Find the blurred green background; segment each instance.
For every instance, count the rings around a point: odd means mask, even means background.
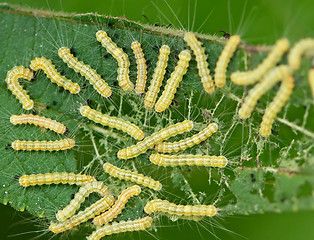
[[[85,12],[96,12],[100,14],[118,16],[124,16],[131,20],[147,23],[154,23],[191,30],[209,34],[216,34],[220,31],[225,31],[232,34],[237,33],[247,42],[257,44],[273,44],[275,40],[283,36],[287,37],[293,42],[304,37],[314,37],[314,0],[270,0],[254,1],[232,0],[228,1],[206,0],[193,1],[185,0],[150,1],[144,0],[62,0],[52,0],[48,1],[36,0],[11,0],[7,3],[48,10],[80,13]],[[279,214],[269,213],[262,215],[240,216],[224,216],[217,220],[226,230],[211,227],[208,223],[203,226],[198,224],[180,225],[174,222],[170,228],[158,228],[158,234],[153,234],[160,239],[201,239],[216,238],[208,232],[212,232],[219,239],[248,239],[253,240],[266,239],[270,240],[277,239],[314,239],[314,227],[313,229],[314,212],[300,212],[296,213],[283,213]],[[31,239],[39,236],[41,232],[29,233],[38,230],[37,225],[43,227],[42,224],[26,213],[15,212],[11,207],[0,205],[1,219],[0,239]],[[145,233],[130,235],[139,239],[154,239]],[[64,235],[65,239],[74,239],[76,237]],[[46,240],[53,235],[46,235]],[[123,237],[129,238],[130,234]],[[234,232],[230,234],[227,230]]]

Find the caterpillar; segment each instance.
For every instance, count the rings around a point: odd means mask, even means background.
[[[140,187],[136,185],[133,186],[128,188],[122,191],[114,205],[107,211],[98,216],[94,218],[93,223],[93,224],[98,225],[103,225],[109,223],[121,213],[125,206],[125,205],[132,196],[139,195],[141,191]]]
[[[129,91],[133,90],[134,86],[134,84],[130,81],[129,76],[129,68],[130,64],[129,59],[126,53],[121,48],[117,47],[117,46],[107,34],[105,31],[99,30],[96,34],[96,38],[117,61],[119,67],[117,71],[118,75],[117,79],[121,88],[125,91]]]
[[[73,148],[75,145],[75,141],[72,139],[68,138],[66,139],[54,141],[33,141],[15,140],[11,145],[13,149],[17,150],[36,151],[54,151],[67,150]]]
[[[110,224],[104,225],[103,227],[99,228],[95,231],[89,236],[86,238],[89,240],[98,240],[107,235],[108,235],[125,232],[132,232],[137,231],[144,230],[150,227],[152,223],[153,219],[151,217],[147,216],[146,217],[134,220],[122,221],[118,222],[114,222]]]
[[[26,79],[26,80],[30,81],[33,79],[34,75],[33,71],[29,69],[22,66],[16,66],[7,72],[6,81],[8,88],[16,97],[20,102],[25,110],[29,110],[33,108],[34,104],[33,100],[31,100],[29,95],[27,93],[22,87],[19,83],[18,80],[20,78]]]
[[[226,73],[228,64],[233,55],[237,48],[240,42],[240,36],[236,35],[232,35],[228,40],[216,64],[215,73],[214,80],[215,78],[215,86],[219,88],[223,87],[225,85],[226,81]]]
[[[68,184],[72,185],[74,184],[78,185],[82,185],[96,181],[95,177],[83,174],[79,174],[64,172],[54,172],[56,173],[35,174],[28,175],[24,175],[19,178],[19,183],[21,186],[26,187],[38,185],[61,184]]]
[[[171,125],[163,129],[158,132],[154,133],[150,136],[147,137],[143,140],[139,142],[135,145],[122,149],[118,151],[117,156],[120,159],[126,159],[133,158],[145,152],[156,144],[175,135],[191,130],[193,126],[193,122],[189,120],[185,120],[185,121],[177,123],[178,124]]]
[[[120,118],[114,117],[107,115],[103,114],[100,112],[90,108],[89,106],[81,106],[80,108],[80,112],[82,116],[86,117],[91,120],[97,123],[99,123],[105,126],[109,126],[111,128],[115,128],[122,131],[127,133],[134,138],[138,140],[142,140],[143,139],[145,135],[143,131],[137,126],[134,124],[124,120]]]
[[[151,154],[149,160],[153,163],[162,166],[173,166],[171,167],[180,166],[203,166],[216,167],[223,168],[227,165],[228,161],[226,157],[222,156],[218,156],[198,155],[175,155],[155,154]]]
[[[155,150],[162,152],[176,152],[182,150],[184,150],[188,148],[198,144],[210,137],[210,136],[218,130],[218,124],[216,123],[211,123],[204,129],[198,133],[188,138],[181,140],[177,142],[161,142],[155,145]]]
[[[160,48],[159,53],[159,55],[158,60],[156,64],[156,68],[154,69],[154,73],[149,87],[144,100],[144,107],[147,109],[151,109],[154,105],[156,101],[163,80],[166,73],[167,63],[168,65],[168,59],[170,52],[170,48],[168,45],[164,45]]]
[[[301,60],[302,55],[307,51],[312,50],[314,50],[314,39],[312,38],[305,38],[296,43],[290,51],[288,55],[288,64],[293,70],[297,70],[300,68]]]
[[[263,77],[263,79],[250,90],[242,106],[239,111],[239,117],[242,119],[246,119],[250,117],[254,107],[261,96],[265,93],[277,82],[291,74],[291,69],[286,65],[281,65],[273,69]]]
[[[96,181],[85,184],[81,187],[69,204],[64,208],[56,213],[56,217],[58,221],[63,221],[73,216],[76,211],[80,208],[81,204],[90,193],[97,192],[100,196],[104,197],[104,196],[109,194],[108,187],[104,185],[104,183],[100,181]]]
[[[197,40],[196,36],[192,32],[188,32],[184,34],[184,39],[190,47],[194,53],[195,57],[196,55],[197,66],[203,87],[206,92],[210,94],[214,92],[215,91],[215,87],[214,82],[211,76],[210,75],[210,71],[208,65],[207,59],[207,55],[205,53],[205,48],[203,47],[201,42]]]
[[[78,225],[89,220],[89,219],[93,218],[106,210],[112,206],[114,202],[114,197],[111,195],[106,195],[96,202],[91,205],[84,210],[79,212],[79,213],[64,221],[56,223],[57,222],[51,222],[50,227],[49,225],[49,230],[55,233],[58,233],[66,231],[72,229]]]
[[[310,87],[313,99],[314,99],[314,68],[313,68],[309,70],[308,75],[308,80]]]
[[[43,117],[45,116],[41,116],[30,114],[24,114],[20,115],[12,115],[10,118],[10,122],[15,125],[20,124],[33,124],[37,126],[44,127],[52,130],[58,133],[63,134],[66,132],[67,132],[67,130],[66,126],[56,121],[49,118]]]
[[[277,40],[277,41],[275,45],[268,55],[263,61],[261,64],[260,64],[254,69],[250,71],[244,72],[240,72],[238,71],[231,74],[231,79],[235,84],[242,85],[248,85],[253,84],[259,80],[273,67],[277,64],[282,57],[283,54],[288,50],[289,46],[289,41],[285,38],[284,38]]]
[[[138,41],[134,41],[133,43],[132,41],[131,47],[134,53],[136,59],[137,67],[137,79],[135,89],[136,94],[140,95],[144,93],[145,89],[146,82],[147,78],[147,67],[145,58],[142,50],[141,45]]]
[[[156,212],[161,212],[177,216],[209,216],[211,217],[216,215],[217,213],[217,208],[213,205],[177,205],[166,200],[156,199],[149,201],[144,208],[144,211],[148,214],[150,214]]]
[[[281,86],[275,97],[272,102],[268,105],[263,116],[262,121],[260,128],[260,133],[263,137],[267,137],[270,135],[271,131],[272,124],[277,114],[289,98],[292,93],[294,86],[294,80],[292,75],[290,75],[288,76],[282,80]]]
[[[31,61],[30,68],[35,71],[42,69],[50,80],[54,83],[55,83],[59,86],[65,88],[63,89],[69,90],[72,94],[76,94],[80,92],[80,87],[77,83],[73,83],[71,80],[69,80],[62,76],[60,74],[56,69],[52,62],[44,57],[38,58],[40,57],[36,57],[35,59]]]
[[[117,178],[133,182],[158,191],[161,190],[162,186],[160,182],[153,179],[142,174],[119,168],[110,163],[106,162],[103,166],[104,171],[110,175]]]
[[[162,93],[155,106],[155,111],[158,112],[162,112],[168,108],[172,101],[179,85],[179,84],[182,80],[183,76],[187,71],[191,57],[190,51],[188,50],[184,50],[180,52],[179,56],[179,60],[175,69],[168,80],[163,92]]]
[[[102,96],[108,98],[112,95],[112,91],[110,87],[94,69],[90,66],[85,64],[84,62],[80,61],[71,53],[70,49],[66,48],[67,47],[63,47],[58,50],[58,54],[61,59],[67,64],[69,68],[72,68],[75,72],[79,73],[86,78],[98,93]]]

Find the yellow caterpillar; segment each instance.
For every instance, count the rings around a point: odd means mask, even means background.
[[[70,80],[69,80],[62,76],[60,74],[52,63],[51,60],[46,59],[45,57],[41,57],[41,58],[36,57],[35,59],[31,61],[30,68],[34,70],[35,71],[42,69],[50,80],[54,83],[63,88],[70,91],[71,93],[76,94],[80,92],[80,86],[76,83],[74,83]]]
[[[106,162],[103,166],[104,171],[110,175],[117,178],[125,180],[134,182],[158,191],[161,190],[162,186],[160,182],[153,179],[142,174],[119,168],[110,163]]]
[[[117,60],[118,64],[119,67],[117,71],[118,75],[118,79],[117,79],[121,88],[125,91],[129,91],[133,90],[134,86],[134,84],[130,81],[129,76],[129,68],[130,64],[129,59],[127,55],[121,48],[117,47],[117,46],[107,34],[105,31],[99,30],[96,34],[97,40],[101,43],[103,47],[105,47],[108,52]]]
[[[16,140],[11,144],[12,148],[16,150],[35,151],[54,151],[67,150],[73,148],[75,145],[75,141],[72,139],[68,138],[66,139],[54,141],[26,141]]]
[[[125,206],[125,205],[132,196],[139,195],[141,191],[140,187],[136,185],[133,186],[128,188],[122,191],[114,205],[107,211],[98,216],[94,218],[93,223],[93,224],[98,225],[103,225],[109,223],[121,213]]]
[[[86,117],[91,120],[97,123],[99,123],[105,126],[109,126],[111,128],[115,128],[127,133],[131,136],[138,140],[142,140],[143,139],[145,135],[143,131],[137,126],[134,124],[124,120],[120,118],[110,116],[103,114],[100,112],[90,108],[89,106],[81,106],[80,108],[80,112],[82,116]]]
[[[294,70],[298,70],[300,68],[301,60],[302,55],[307,51],[314,50],[314,39],[312,38],[305,38],[296,43],[290,51],[288,57],[288,63],[290,67]]]
[[[140,95],[144,93],[145,89],[146,82],[147,78],[147,67],[145,58],[142,50],[141,45],[138,41],[134,41],[133,43],[132,41],[131,47],[134,53],[136,59],[137,67],[137,79],[135,89],[136,94]]]
[[[209,73],[210,73],[209,66],[208,68],[207,56],[205,53],[205,48],[203,47],[201,42],[197,40],[196,36],[191,32],[188,32],[184,34],[184,39],[190,47],[194,53],[195,57],[196,55],[197,66],[201,80],[202,83],[205,91],[210,94],[214,92],[215,91],[215,87],[214,82],[212,78]]]
[[[105,236],[110,235],[117,233],[128,232],[132,232],[137,231],[144,230],[150,227],[152,223],[153,219],[151,217],[147,216],[145,217],[140,219],[134,220],[122,221],[118,222],[114,222],[110,224],[104,225],[103,227],[99,228],[95,231],[89,236],[86,238],[89,240],[98,240]]]
[[[204,129],[198,133],[188,138],[181,140],[177,142],[161,142],[155,145],[155,150],[162,152],[176,152],[182,150],[184,150],[188,148],[198,144],[204,141],[208,138],[214,133],[218,130],[218,124],[214,123],[211,123]]]
[[[22,87],[19,83],[18,80],[20,78],[26,79],[26,80],[30,81],[32,80],[34,76],[33,72],[29,69],[22,66],[16,66],[7,72],[6,81],[8,88],[12,93],[19,100],[22,105],[24,109],[29,110],[33,108],[34,104],[33,100],[31,100],[29,95],[27,93]]]
[[[175,155],[155,154],[151,154],[149,160],[153,163],[162,166],[173,166],[171,167],[180,166],[203,166],[216,167],[223,168],[227,165],[228,161],[226,157],[222,156],[218,156],[198,155]]]
[[[15,125],[20,124],[34,124],[34,125],[50,129],[58,133],[63,134],[67,131],[67,130],[66,126],[56,121],[49,118],[43,117],[45,116],[41,116],[30,114],[24,114],[20,115],[12,115],[10,118],[10,122]]]
[[[160,143],[160,142],[173,136],[191,130],[193,126],[193,122],[189,120],[185,120],[185,121],[172,125],[169,126],[147,137],[143,140],[139,142],[135,145],[122,149],[117,153],[117,157],[120,159],[126,159],[133,158],[145,152],[156,144]]]
[[[80,61],[72,54],[71,53],[70,49],[66,48],[67,47],[63,47],[58,50],[59,57],[67,64],[69,68],[72,68],[75,72],[79,73],[87,79],[98,93],[102,96],[107,98],[111,96],[112,95],[112,91],[108,84],[107,84],[97,72],[88,65],[87,65],[81,61]]]
[[[168,108],[172,101],[179,85],[179,84],[182,80],[183,76],[187,71],[191,57],[190,51],[188,50],[183,50],[179,55],[179,60],[175,69],[168,80],[163,92],[162,93],[155,106],[155,111],[158,112],[162,112]]]
[[[72,185],[74,184],[79,185],[83,185],[92,182],[96,181],[95,177],[83,174],[79,174],[64,172],[56,172],[54,173],[36,174],[28,175],[24,175],[19,178],[19,184],[24,187],[26,187],[38,185],[61,184],[68,184]]]
[[[146,109],[151,109],[154,105],[156,101],[163,80],[166,73],[167,63],[168,65],[168,59],[170,52],[170,47],[167,45],[163,45],[160,49],[159,54],[158,61],[157,61],[155,70],[152,78],[151,83],[146,94],[144,102],[144,105]]]

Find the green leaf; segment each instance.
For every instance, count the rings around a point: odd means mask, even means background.
[[[310,118],[314,112],[307,80],[307,72],[309,68],[309,59],[305,59],[301,70],[296,73],[296,88],[291,98],[279,115],[273,126],[273,133],[269,139],[261,138],[258,131],[264,109],[274,96],[278,86],[262,97],[250,120],[241,121],[236,113],[248,89],[228,82],[225,88],[216,91],[212,96],[204,93],[196,66],[195,57],[191,60],[189,69],[176,94],[175,103],[164,114],[157,114],[152,111],[146,111],[143,105],[143,99],[134,93],[123,92],[116,84],[117,72],[117,63],[106,51],[96,39],[95,33],[101,29],[107,32],[118,46],[124,48],[130,59],[130,77],[135,83],[136,75],[136,62],[130,46],[134,40],[140,41],[146,58],[150,63],[148,74],[148,85],[158,57],[158,48],[163,44],[168,44],[171,49],[166,80],[176,66],[178,52],[188,47],[183,39],[183,32],[178,30],[139,24],[125,19],[88,14],[67,15],[41,11],[23,9],[1,4],[0,15],[0,43],[0,75],[2,80],[0,84],[0,134],[1,138],[0,155],[0,201],[11,206],[20,211],[25,209],[35,216],[45,216],[48,221],[55,221],[55,212],[69,203],[71,196],[78,188],[74,186],[64,185],[57,185],[23,188],[14,177],[29,174],[63,171],[72,172],[81,172],[93,175],[106,183],[114,194],[118,195],[121,190],[133,184],[110,178],[102,171],[102,163],[108,161],[118,166],[138,171],[161,181],[165,188],[159,194],[146,188],[141,197],[132,199],[118,219],[133,219],[143,216],[142,209],[148,199],[157,197],[184,204],[210,204],[214,201],[224,215],[306,210],[313,209],[314,165],[314,125]],[[118,150],[137,142],[119,131],[110,129],[90,122],[79,114],[79,105],[86,105],[88,100],[92,107],[110,115],[121,117],[138,125],[149,135],[170,124],[189,119],[197,123],[192,132],[171,138],[177,140],[191,135],[204,128],[209,121],[206,116],[219,125],[219,131],[205,142],[185,151],[185,153],[219,155],[225,155],[232,162],[226,169],[220,170],[201,167],[162,168],[152,165],[148,159],[153,149],[132,160],[117,160],[116,155]],[[10,115],[25,113],[20,104],[7,88],[5,81],[6,74],[12,67],[22,65],[27,67],[32,59],[42,56],[51,59],[56,68],[68,78],[79,84],[83,90],[77,95],[73,95],[54,84],[41,71],[36,74],[36,79],[30,83],[21,80],[21,83],[35,101],[35,109],[37,113],[64,123],[70,130],[70,136],[77,141],[76,149],[63,152],[18,152],[6,146],[16,139],[27,140],[57,140],[65,137],[30,125],[13,126],[9,121]],[[73,48],[77,57],[97,70],[113,89],[114,95],[111,99],[104,99],[96,92],[86,79],[67,67],[58,56],[57,49],[63,46]],[[251,46],[244,46],[233,57],[228,67],[228,75],[234,71],[246,68],[253,68],[261,62],[267,54],[269,47]],[[206,49],[211,72],[214,72],[215,64],[226,41],[214,36],[198,35]],[[82,209],[96,200],[97,196],[92,196],[82,207]],[[246,62],[252,62],[251,66],[246,66]]]

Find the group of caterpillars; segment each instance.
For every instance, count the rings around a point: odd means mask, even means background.
[[[54,173],[24,175],[20,177],[15,177],[18,179],[21,186],[26,187],[39,185],[60,184],[75,184],[80,186],[79,190],[68,205],[61,210],[57,211],[56,216],[58,222],[50,222],[49,230],[57,234],[74,228],[80,224],[92,219],[92,223],[96,226],[100,226],[86,239],[93,240],[100,239],[104,236],[123,232],[144,230],[150,227],[154,219],[149,216],[134,220],[116,222],[112,222],[123,210],[128,201],[132,197],[141,194],[141,187],[134,185],[122,191],[116,200],[106,185],[102,181],[98,181],[95,177],[87,175],[63,172],[56,172]],[[144,212],[149,215],[153,213],[158,212],[175,217],[197,221],[201,220],[205,216],[213,217],[218,213],[218,209],[213,205],[177,205],[168,201],[159,199],[155,199],[148,202],[144,208]],[[90,206],[75,214],[79,210],[81,205],[88,196],[95,191],[101,198]]]
[[[151,226],[152,218],[148,216],[140,219],[107,224],[119,215],[130,197],[140,194],[141,188],[135,185],[122,191],[116,202],[105,185],[93,177],[74,173],[48,173],[35,175],[25,175],[19,178],[20,185],[26,187],[35,185],[64,183],[81,185],[80,189],[68,206],[58,212],[56,217],[59,222],[51,224],[49,229],[55,233],[66,231],[92,218],[95,225],[105,225],[91,234],[87,239],[99,239],[105,235],[126,231],[136,231],[143,230]],[[231,81],[238,85],[248,85],[260,82],[250,90],[239,112],[240,119],[249,118],[259,98],[277,82],[282,80],[282,84],[274,100],[267,108],[264,114],[260,130],[261,135],[267,138],[270,134],[272,123],[278,113],[290,96],[294,87],[293,72],[299,69],[302,55],[307,51],[314,49],[314,39],[307,39],[299,41],[290,51],[288,57],[288,64],[274,67],[280,60],[289,47],[289,42],[285,39],[280,39],[262,63],[254,69],[247,72],[236,72],[231,74]],[[212,123],[197,134],[177,142],[162,142],[172,136],[191,130],[194,122],[188,120],[169,126],[145,138],[144,132],[134,124],[119,118],[106,115],[87,106],[81,106],[79,110],[81,115],[97,123],[124,131],[140,142],[132,146],[119,150],[116,156],[120,159],[128,159],[133,158],[154,147],[156,151],[168,153],[181,151],[200,143],[217,131],[218,127],[217,123]],[[169,45],[162,45],[152,79],[144,100],[145,109],[150,109],[155,105],[155,112],[162,112],[168,108],[172,101],[179,85],[188,69],[191,54],[189,50],[180,51],[178,63],[167,82],[163,92],[157,101],[157,97],[166,72],[170,50]],[[229,62],[240,43],[240,37],[236,35],[230,36],[216,64],[214,79],[210,75],[205,49],[193,33],[186,32],[184,39],[195,55],[200,78],[205,91],[210,94],[214,92],[216,87],[220,88],[226,85],[226,70]],[[156,199],[147,203],[144,210],[148,215],[154,212],[161,212],[178,217],[194,220],[199,220],[204,216],[213,216],[217,214],[217,208],[212,205],[176,205],[165,200]],[[150,162],[162,166],[207,166],[223,168],[229,161],[223,156],[181,155],[169,155],[156,153],[150,155]],[[112,94],[111,88],[94,69],[77,59],[67,47],[61,47],[58,52],[60,58],[71,68],[89,80],[98,93],[104,97],[109,98]],[[96,35],[97,39],[118,62],[118,83],[124,91],[132,91],[134,86],[129,77],[129,68],[130,64],[127,54],[112,41],[105,31],[98,31]],[[6,80],[8,87],[22,104],[24,109],[29,110],[34,107],[34,103],[18,82],[19,77],[31,81],[34,76],[33,70],[20,66],[8,71]],[[42,56],[31,61],[30,68],[35,71],[42,69],[50,80],[74,94],[80,93],[80,86],[62,76],[55,68],[51,61]],[[11,144],[14,150],[56,151],[69,149],[75,146],[75,141],[71,138],[55,141],[15,141]],[[108,162],[103,165],[104,170],[111,176],[137,183],[155,190],[161,190],[162,186],[160,182],[138,173],[119,168]],[[23,124],[28,123],[47,128],[61,134],[66,134],[68,130],[64,125],[54,120],[41,116],[24,114],[19,116],[15,115],[11,116],[10,120],[12,124]],[[147,77],[147,67],[143,51],[139,42],[135,40],[131,45],[136,59],[138,71],[135,92],[139,95],[144,95]],[[84,210],[74,215],[86,197],[93,192],[97,192],[102,198]],[[312,68],[309,73],[309,82],[314,95],[314,72]]]

